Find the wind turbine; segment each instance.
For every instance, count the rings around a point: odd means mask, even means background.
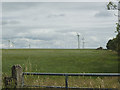
[[[82,38],[83,44],[83,50],[84,48],[85,43],[84,39],[85,41],[84,37]]]
[[[28,39],[25,40],[26,46],[26,48],[30,48],[31,47],[30,42],[30,40]]]
[[[80,49],[80,34],[77,33],[78,41],[78,49]]]
[[[31,47],[30,42],[28,46],[29,46],[29,49]]]
[[[30,41],[29,39],[28,42],[28,47],[31,48]]]
[[[15,43],[13,41],[12,43],[13,49],[15,47]]]
[[[8,40],[8,48],[10,48],[11,44],[10,42],[12,41]]]

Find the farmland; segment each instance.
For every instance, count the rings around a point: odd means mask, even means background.
[[[96,72],[118,72],[118,66],[117,53],[112,51],[104,50],[98,50],[88,49],[84,50],[70,49],[3,49],[2,52],[2,67],[3,73],[11,74],[10,73],[12,72],[10,72],[12,65],[16,64],[20,64],[23,68],[24,71],[42,72],[45,72],[50,73],[48,72],[55,73],[78,73],[87,72],[91,73]]]
[[[58,73],[107,73],[117,73],[118,71],[118,57],[116,52],[112,51],[104,50],[84,49],[85,50],[79,49],[81,50],[75,49],[3,49],[2,52],[2,68],[3,76],[10,76],[11,74],[11,67],[16,64],[20,64],[23,68],[24,72],[31,72]],[[69,77],[69,86],[82,87],[86,87],[101,88],[99,87],[106,88],[118,88],[119,84],[117,80],[119,79],[116,77],[108,77],[102,78],[98,77],[94,78],[88,77]],[[56,86],[64,86],[64,77],[58,77],[60,78],[54,77],[53,76],[51,77],[47,76],[43,77],[44,76],[38,77],[40,76],[32,77],[25,76],[25,84],[31,85]]]

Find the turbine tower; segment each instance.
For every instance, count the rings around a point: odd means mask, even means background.
[[[12,41],[8,40],[8,47],[9,49],[11,45],[10,42]]]
[[[30,42],[28,46],[29,46],[29,49],[31,47]]]
[[[26,42],[27,47],[25,48],[31,48],[30,41],[31,40],[27,39]]]
[[[83,40],[85,40],[83,36],[82,40],[83,44],[83,48],[84,50],[85,41]]]
[[[78,44],[78,49],[80,49],[80,36],[77,32]]]

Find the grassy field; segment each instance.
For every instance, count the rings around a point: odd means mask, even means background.
[[[12,65],[16,64],[20,64],[23,67],[24,71],[43,72],[45,72],[50,73],[48,72],[55,73],[72,73],[89,72],[118,72],[118,66],[117,53],[112,51],[102,50],[81,50],[69,49],[71,50],[64,49],[60,50],[60,49],[24,49],[14,49],[10,50],[4,49],[2,51],[2,67],[3,73],[10,73],[10,72]]]
[[[29,72],[33,72],[60,73],[83,73],[81,72],[88,73],[98,73],[118,72],[118,57],[116,52],[105,50],[97,50],[89,49],[84,50],[70,49],[32,49],[3,49],[2,52],[2,66],[3,76],[10,76],[11,72],[11,67],[15,64],[20,64],[23,68],[23,70]],[[107,88],[111,87],[114,88],[118,88],[119,85],[117,77],[113,78],[114,77],[106,78],[108,77],[103,78],[95,77],[97,78],[85,77],[69,77],[69,86],[73,87],[86,87]],[[52,77],[38,77],[40,76],[33,77],[29,77],[25,76],[25,84],[34,85],[38,85],[57,86],[63,86],[65,85],[64,81],[64,77],[58,77],[60,78]]]

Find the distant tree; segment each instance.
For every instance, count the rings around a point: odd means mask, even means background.
[[[95,50],[103,50],[103,47],[100,47]]]
[[[117,41],[115,37],[114,39],[110,39],[107,44],[106,46],[107,48],[108,49],[117,51],[117,43],[116,45]]]

